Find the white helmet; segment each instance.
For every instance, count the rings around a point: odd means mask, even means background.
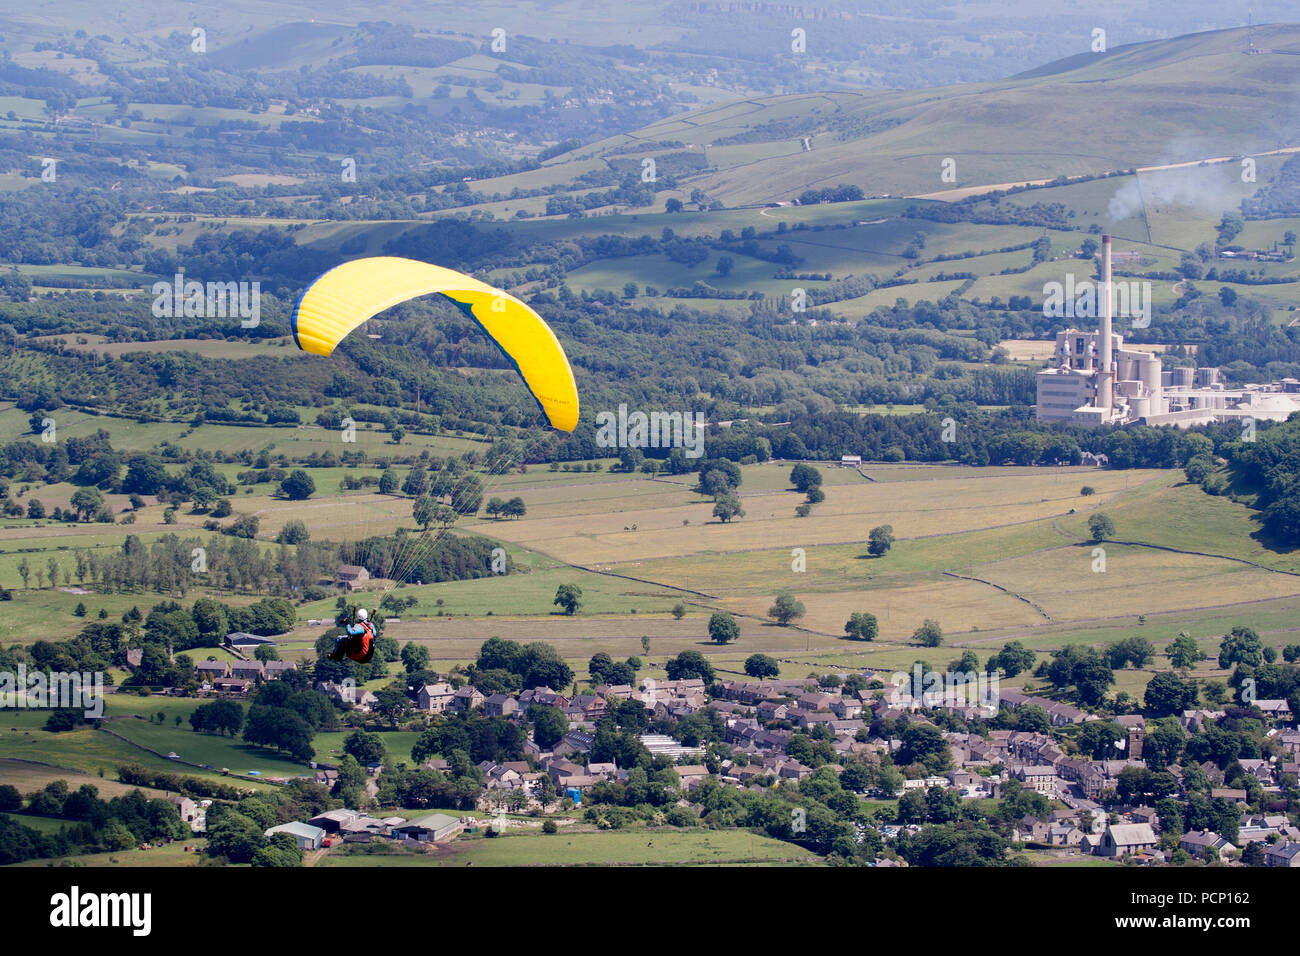
[[[360,608],[357,612],[357,618],[362,621],[368,620],[368,611],[364,608]]]

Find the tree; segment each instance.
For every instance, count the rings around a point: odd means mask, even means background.
[[[737,496],[733,494],[723,494],[718,497],[713,510],[713,515],[725,523],[737,517],[742,517],[746,514]]]
[[[1236,626],[1222,640],[1218,659],[1219,667],[1225,670],[1231,668],[1233,664],[1239,663],[1254,667],[1260,666],[1263,662],[1263,649],[1262,642],[1257,632],[1246,626]]]
[[[725,645],[739,638],[739,626],[734,616],[726,612],[718,611],[711,615],[708,627],[711,640],[716,644]]]
[[[217,822],[207,828],[208,846],[207,852],[213,856],[223,856],[233,863],[249,863],[260,849],[266,845],[262,827],[252,819],[235,810],[228,810],[221,814]]]
[[[408,642],[401,650],[400,657],[406,672],[410,674],[427,669],[430,661],[429,649],[422,645],[418,645],[413,642]]]
[[[255,650],[254,654],[256,661],[266,662],[279,660],[280,656],[274,645],[270,644],[260,644]]]
[[[511,518],[521,518],[526,515],[526,507],[525,503],[521,497],[515,496],[505,502],[504,506],[501,513],[504,517]]]
[[[226,611],[224,605],[210,598],[199,598],[189,612],[198,630],[199,643],[203,646],[217,646],[228,632]]]
[[[9,784],[0,785],[0,812],[14,812],[20,810],[22,806],[23,800],[21,795],[17,788]]]
[[[1095,760],[1110,759],[1116,756],[1117,752],[1116,742],[1126,740],[1127,732],[1121,725],[1113,721],[1104,720],[1086,721],[1075,739],[1081,753]]]
[[[1181,726],[1175,720],[1163,720],[1155,723],[1155,727],[1149,728],[1143,743],[1143,757],[1152,769],[1161,770],[1177,761],[1184,749],[1186,736]]]
[[[1174,673],[1166,671],[1155,674],[1147,684],[1144,694],[1145,709],[1150,717],[1164,717],[1176,715],[1194,706],[1197,696],[1196,686],[1192,683],[1183,681]]]
[[[191,725],[196,732],[234,736],[242,729],[244,721],[244,710],[237,702],[219,699],[209,703],[201,705],[191,712],[189,720]]]
[[[687,610],[683,602],[678,601],[671,610],[673,617],[678,620],[682,619],[685,615]]]
[[[665,667],[669,680],[678,680],[700,678],[706,685],[714,683],[715,675],[713,667],[699,651],[684,651],[666,662]]]
[[[729,493],[735,486],[730,482],[727,472],[719,468],[713,468],[701,473],[700,480],[693,490],[701,494],[717,499]]]
[[[535,704],[529,707],[527,716],[534,729],[534,742],[544,750],[551,750],[569,730],[569,722],[563,711],[556,707]]]
[[[902,745],[895,757],[895,765],[906,766],[916,763],[924,764],[929,771],[936,772],[945,769],[951,764],[951,755],[941,730],[933,725],[923,724],[913,724],[902,733]]]
[[[1035,653],[1027,648],[1019,641],[1012,641],[1004,645],[1001,651],[992,658],[989,663],[989,670],[1000,670],[1006,677],[1011,678],[1032,668],[1036,657]]]
[[[291,545],[300,545],[306,543],[310,538],[310,534],[304,522],[300,519],[289,519],[282,527],[275,540],[279,543]]]
[[[82,488],[73,493],[70,500],[71,505],[80,521],[88,521],[97,513],[104,504],[104,498],[98,489],[91,487],[89,488]]]
[[[1190,668],[1207,656],[1200,649],[1198,643],[1186,632],[1180,632],[1177,638],[1165,648],[1165,653],[1169,656],[1172,667],[1182,669]]]
[[[775,659],[767,655],[756,653],[748,657],[744,663],[745,674],[759,680],[779,677],[779,664]]]
[[[374,711],[380,715],[388,718],[393,729],[396,729],[398,720],[411,709],[411,701],[406,693],[404,680],[397,686],[391,686],[383,688],[376,692],[376,700],[373,706]]]
[[[398,490],[399,484],[396,473],[393,469],[389,468],[382,473],[380,478],[378,487],[379,493],[387,495],[393,494]]]
[[[873,641],[878,635],[878,621],[874,614],[866,612],[853,612],[846,623],[845,628],[846,635],[853,639],[865,641]]]
[[[923,623],[914,631],[913,640],[925,647],[939,647],[943,641],[943,634],[939,623],[932,619],[925,619]]]
[[[1051,729],[1051,719],[1044,708],[1035,704],[1023,704],[1015,710],[1015,725],[1017,730],[1028,732],[1049,733]]]
[[[481,481],[475,475],[469,475],[461,480],[449,493],[451,498],[451,507],[459,514],[470,515],[476,513],[481,506],[483,497]]]
[[[243,740],[258,746],[270,746],[279,751],[288,751],[295,759],[306,762],[315,755],[310,743],[315,731],[297,712],[284,707],[255,705],[249,710],[242,735]]]
[[[589,659],[588,671],[592,684],[613,683],[605,678],[607,670],[613,666],[614,662],[607,652],[598,652]]]
[[[427,529],[438,516],[441,506],[437,500],[427,495],[423,495],[414,502],[412,510],[412,517],[422,529]]]
[[[789,592],[778,592],[773,605],[769,609],[768,616],[773,618],[781,626],[788,626],[794,621],[803,617],[806,613],[804,605]]]
[[[1094,543],[1113,538],[1116,530],[1113,522],[1107,514],[1099,513],[1094,515],[1089,519],[1088,524],[1091,539]]]
[[[1047,679],[1059,690],[1073,685],[1081,702],[1095,706],[1104,700],[1109,686],[1115,682],[1113,672],[1101,654],[1095,648],[1081,648],[1077,645],[1067,645],[1054,653],[1053,660],[1047,669]]]
[[[1151,642],[1145,638],[1138,636],[1134,636],[1109,645],[1106,650],[1106,655],[1108,662],[1113,669],[1121,669],[1130,664],[1136,668],[1144,667],[1155,656],[1155,649]]]
[[[314,482],[308,473],[302,469],[294,469],[290,474],[280,485],[280,492],[290,500],[305,500],[316,490]]]
[[[252,867],[297,867],[302,865],[303,852],[295,837],[289,833],[281,832],[272,835],[267,845],[256,851],[251,861]]]
[[[260,523],[259,517],[254,514],[241,514],[224,530],[231,536],[248,539],[255,538],[259,529]]]
[[[566,615],[575,615],[581,606],[582,589],[578,586],[571,584],[561,584],[557,589],[553,604],[561,607]]]
[[[873,528],[869,533],[869,542],[868,551],[874,557],[880,557],[889,551],[895,541],[892,526],[888,525],[883,525]]]
[[[500,516],[506,506],[505,500],[499,497],[493,496],[487,503],[484,510],[487,515],[496,518]]]
[[[382,740],[378,734],[372,734],[358,728],[345,738],[343,746],[345,753],[354,757],[361,766],[382,762],[386,751]]]
[[[419,497],[425,493],[429,483],[428,477],[424,466],[418,464],[413,467],[404,480],[401,487],[404,494],[413,497]]]
[[[142,495],[154,495],[161,491],[169,480],[169,476],[161,458],[156,455],[142,455],[129,459],[126,476],[122,480],[122,488],[124,492]]]
[[[800,462],[794,466],[790,474],[790,481],[793,487],[801,493],[807,493],[810,489],[821,485],[823,480],[822,472],[815,467]]]

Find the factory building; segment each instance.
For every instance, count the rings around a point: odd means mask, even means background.
[[[1164,371],[1160,357],[1152,352],[1124,348],[1123,337],[1112,331],[1113,305],[1110,236],[1102,236],[1101,328],[1090,333],[1071,328],[1058,332],[1054,356],[1036,378],[1038,422],[1061,422],[1092,427],[1131,424],[1191,426],[1229,419],[1284,420],[1294,411],[1300,411],[1300,381],[1292,379],[1235,389],[1225,387],[1216,368],[1176,368]]]

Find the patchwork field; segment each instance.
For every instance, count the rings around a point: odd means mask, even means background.
[[[724,525],[712,516],[712,502],[690,490],[695,478],[533,470],[501,477],[488,494],[521,496],[529,511],[519,520],[464,519],[453,533],[485,536],[507,548],[513,570],[507,575],[432,584],[402,583],[395,594],[414,601],[386,631],[399,642],[425,645],[439,670],[471,661],[487,637],[549,642],[584,678],[588,659],[598,651],[643,658],[648,676],[661,676],[665,660],[684,650],[703,650],[723,674],[742,674],[744,659],[755,651],[773,655],[792,674],[833,667],[907,668],[918,658],[942,665],[968,647],[985,657],[1013,638],[1042,653],[1074,641],[1100,645],[1140,632],[1162,647],[1185,629],[1213,656],[1220,636],[1238,623],[1255,627],[1273,647],[1295,642],[1300,604],[1300,554],[1274,551],[1257,539],[1255,512],[1224,497],[1211,497],[1170,471],[870,464],[862,470],[821,467],[826,498],[804,519],[793,514],[802,497],[788,486],[789,464],[746,465],[739,493],[746,514]],[[137,526],[64,525],[0,529],[0,578],[18,589],[0,632],[3,642],[72,636],[86,621],[70,612],[84,602],[92,620],[102,606],[113,619],[132,606],[148,609],[161,595],[76,593],[78,587],[21,589],[15,568],[22,557],[42,568],[50,557],[70,566],[72,548],[116,548],[131,529],[148,542],[169,531],[201,533],[201,516],[182,514],[178,526],[162,526],[159,506],[147,506]],[[348,541],[410,525],[410,499],[367,492],[339,494],[318,474],[320,493],[304,503],[271,497],[263,488],[238,498],[238,510],[258,513],[264,540],[290,519],[304,520],[315,538]],[[214,767],[274,774],[301,772],[291,761],[229,741],[196,737],[169,712],[163,724],[134,720],[111,722],[130,742]],[[77,756],[72,765],[92,772],[140,749],[105,735],[78,730],[63,736]],[[300,605],[298,627],[278,640],[283,658],[307,660],[322,629],[305,622],[333,614],[333,598]],[[43,731],[25,714],[3,740],[4,755],[41,759]],[[741,638],[726,648],[709,643],[708,618],[719,609],[738,615]],[[845,640],[843,624],[857,610],[876,614],[881,634],[871,645]],[[767,613],[777,592],[789,590],[805,605],[805,615],[785,628],[773,623]],[[1100,510],[1115,520],[1115,541],[1103,542],[1104,568],[1088,537],[1087,519]],[[911,634],[927,617],[939,621],[946,638],[938,650],[917,647]],[[865,544],[871,527],[891,524],[897,541],[885,556],[871,557]],[[553,603],[560,584],[577,584],[583,591],[580,612],[567,617]],[[376,604],[393,584],[378,581],[361,599]],[[322,737],[317,750],[335,756],[342,740]],[[1144,684],[1140,672],[1124,671],[1119,683]],[[409,754],[410,742],[393,738],[394,750]]]

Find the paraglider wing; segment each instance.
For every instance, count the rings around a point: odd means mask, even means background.
[[[356,326],[392,306],[419,296],[437,293],[453,302],[474,319],[514,364],[552,426],[570,433],[578,422],[579,404],[575,381],[564,350],[546,322],[527,305],[504,292],[463,273],[415,260],[397,257],[369,257],[350,261],[322,274],[304,291],[295,309],[292,326],[296,343],[302,350],[327,357]]]

